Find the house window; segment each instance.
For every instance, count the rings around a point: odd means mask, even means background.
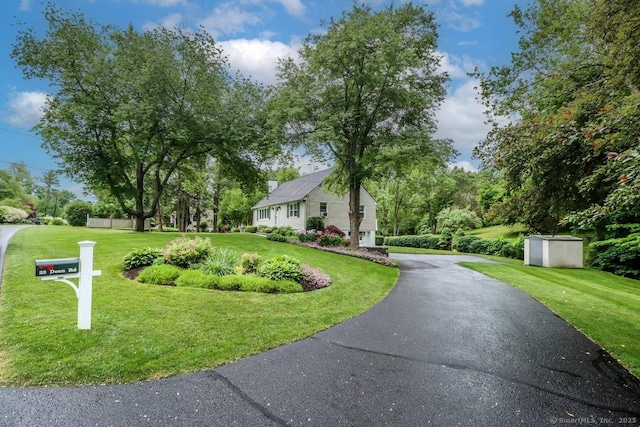
[[[360,205],[359,208],[359,213],[360,219],[365,219],[365,207],[364,205]]]
[[[261,220],[270,219],[270,210],[269,208],[265,208],[263,209],[259,209],[258,212],[258,219]]]
[[[287,217],[299,217],[299,213],[300,203],[298,202],[296,203],[288,204],[287,209]]]
[[[321,218],[322,217],[326,217],[328,213],[327,207],[327,203],[325,202],[320,202],[320,210],[319,210]]]

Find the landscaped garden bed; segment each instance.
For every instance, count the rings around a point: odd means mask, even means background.
[[[148,247],[134,250],[124,257],[124,276],[143,283],[225,290],[276,293],[291,293],[315,290],[331,285],[331,277],[323,272],[287,255],[281,255],[265,259],[255,252],[242,254],[239,262],[235,252],[223,247],[214,247],[210,238],[192,237],[182,237],[172,240],[162,249]]]

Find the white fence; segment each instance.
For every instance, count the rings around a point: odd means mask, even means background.
[[[106,218],[91,218],[87,215],[87,228],[96,228],[119,229],[126,229],[133,230],[135,227],[135,219],[133,218],[128,219]],[[150,219],[145,219],[144,230],[149,231],[151,227]]]

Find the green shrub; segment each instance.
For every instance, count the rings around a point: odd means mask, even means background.
[[[267,240],[279,242],[286,242],[288,241],[287,237],[278,233],[274,233],[272,232],[266,236]]]
[[[491,255],[499,255],[503,252],[503,248],[506,247],[511,246],[511,243],[504,238],[505,237],[501,237],[497,239],[491,239],[487,241],[489,241],[488,254]]]
[[[86,226],[87,222],[87,216],[92,213],[92,204],[82,201],[76,201],[67,205],[65,209],[65,216],[68,222],[72,226]]]
[[[322,246],[340,246],[344,244],[344,238],[341,236],[332,232],[325,232],[319,235],[317,239],[317,243]]]
[[[326,229],[322,218],[320,217],[309,217],[306,222],[306,230],[314,230],[318,231]]]
[[[258,229],[256,226],[248,226],[246,227],[245,228],[245,232],[250,233],[256,233]]]
[[[253,253],[244,253],[241,257],[240,266],[241,264],[242,269],[245,274],[256,274],[263,261],[261,256],[255,252]]]
[[[217,287],[219,280],[219,276],[208,274],[200,270],[185,270],[180,273],[180,275],[175,282],[176,286],[181,287],[193,287],[198,288],[213,289]]]
[[[201,221],[199,225],[199,228],[201,232],[203,232],[207,231],[208,224],[207,221]]]
[[[162,249],[147,247],[143,248],[137,249],[125,255],[123,262],[125,270],[130,270],[137,267],[153,265],[156,259],[162,258]]]
[[[445,228],[456,229],[461,228],[465,230],[469,230],[477,228],[481,226],[482,222],[475,212],[468,209],[458,209],[444,208],[437,216],[437,226],[440,231]]]
[[[490,248],[492,243],[486,239],[478,238],[477,240],[471,241],[467,248],[466,252],[478,254],[491,254]]]
[[[623,238],[615,238],[596,242],[589,244],[589,262],[592,267],[613,273],[617,275],[638,279],[640,279],[640,233],[635,233]]]
[[[66,224],[65,223],[64,220],[60,218],[53,218],[49,223],[49,225],[61,226]]]
[[[276,293],[297,293],[303,291],[301,284],[297,283],[293,281],[275,281],[276,287]]]
[[[470,247],[472,243],[481,239],[480,237],[469,235],[462,236],[457,236],[453,238],[452,245],[452,249],[460,252],[471,253]]]
[[[298,238],[301,242],[306,243],[315,242],[318,238],[320,235],[320,233],[314,230],[301,230],[298,234]]]
[[[242,276],[242,281],[240,286],[240,290],[247,292],[276,293],[293,293],[302,292],[302,286],[296,282],[290,281],[276,281],[264,277],[252,276]]]
[[[245,278],[245,276],[233,275],[227,275],[225,276],[218,276],[218,282],[216,288],[226,291],[239,291]]]
[[[297,232],[293,230],[294,229],[290,226],[285,226],[281,227],[273,227],[271,233],[272,234],[276,234],[287,237],[295,237],[297,236]]]
[[[213,253],[214,248],[209,238],[203,239],[197,236],[192,239],[186,237],[181,237],[170,241],[163,251],[163,255],[165,263],[177,266],[183,268],[188,268],[192,265],[203,262],[207,258]]]
[[[451,250],[451,248],[453,236],[451,229],[447,228],[445,228],[441,233],[440,237],[437,243],[437,248],[441,250]]]
[[[384,236],[376,235],[375,240],[375,245],[378,246],[382,246],[384,243]]]
[[[238,263],[236,255],[233,251],[225,248],[216,248],[203,262],[193,265],[193,268],[200,270],[206,273],[221,276],[232,274]]]
[[[137,280],[142,283],[161,285],[174,285],[183,270],[175,266],[163,264],[164,265],[156,265],[148,267],[141,272],[137,277]]]
[[[235,233],[239,233],[240,231],[240,229],[236,227],[232,227],[230,231],[230,232]]]
[[[427,234],[425,235],[387,236],[384,240],[384,245],[389,246],[411,247],[427,249],[439,249],[438,244],[441,240],[440,236]]]
[[[282,255],[267,259],[259,269],[257,274],[262,277],[266,277],[272,280],[290,280],[296,282],[300,280],[302,276],[301,265],[300,261],[292,257],[286,255]]]
[[[498,255],[503,257],[524,260],[524,236],[520,235],[516,241],[511,242],[507,245],[502,246],[498,254]]]

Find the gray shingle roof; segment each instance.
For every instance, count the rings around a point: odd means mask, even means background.
[[[253,206],[253,209],[302,200],[321,184],[334,169],[333,167],[328,169],[304,176],[294,180],[286,182],[279,186],[272,192]]]

